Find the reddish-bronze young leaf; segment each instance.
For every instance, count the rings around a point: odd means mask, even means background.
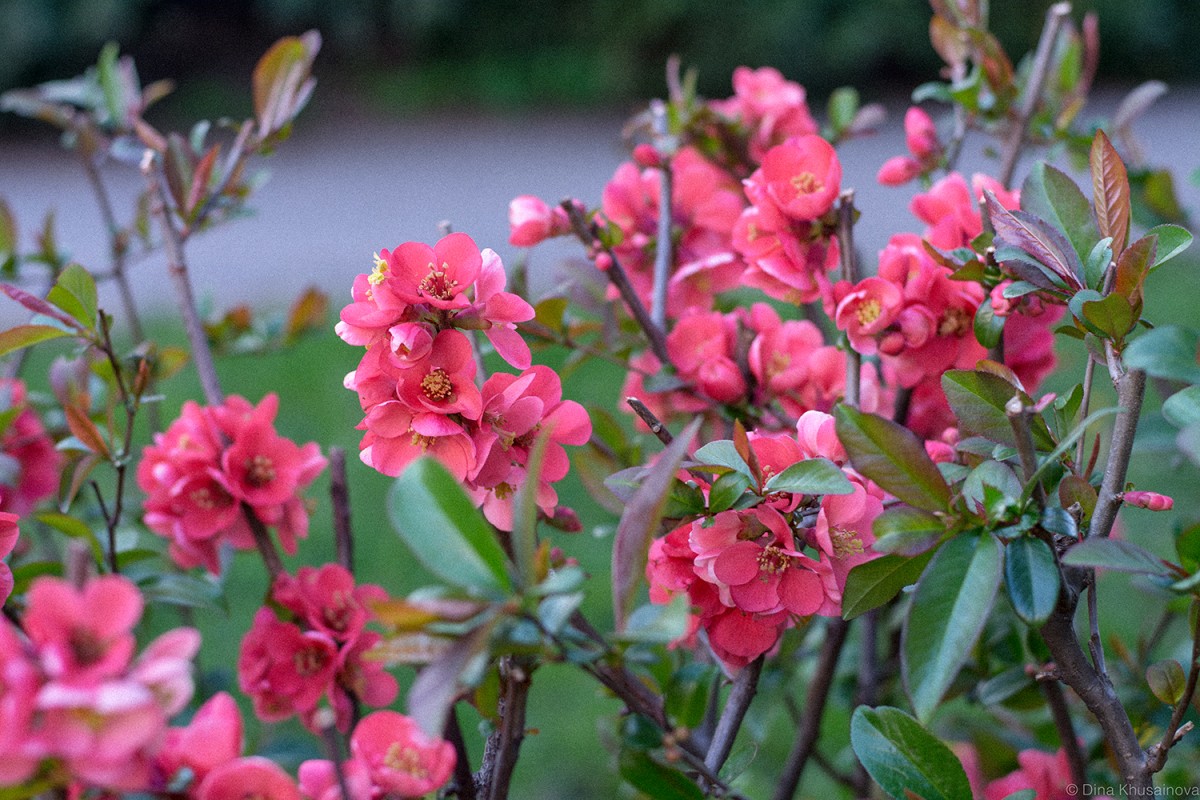
[[[295,302],[290,310],[285,328],[285,340],[291,342],[307,331],[314,330],[325,324],[325,320],[328,310],[328,297],[316,287],[310,286],[304,292]]]
[[[1029,255],[1059,278],[1064,286],[1077,291],[1085,287],[1080,276],[1083,271],[1082,263],[1074,247],[1064,234],[1049,223],[1029,213],[1021,211],[1009,211],[1002,206],[993,193],[985,191],[985,205],[995,231],[995,242],[998,254],[1005,244]]]
[[[71,335],[66,331],[55,326],[30,324],[17,326],[4,331],[0,332],[0,355],[4,355],[10,352],[45,341]]]
[[[1144,282],[1156,258],[1157,242],[1155,236],[1145,236],[1134,242],[1121,253],[1117,262],[1113,292],[1125,297],[1134,308],[1140,312],[1142,302]]]
[[[79,322],[56,306],[43,299],[24,290],[10,284],[0,284],[0,290],[5,294],[32,312],[53,318],[77,330],[84,330]]]
[[[190,217],[200,205],[203,200],[209,184],[213,168],[220,149],[219,145],[214,144],[199,161],[192,173],[188,195],[185,208],[186,214]]]
[[[1112,237],[1114,256],[1119,256],[1127,241],[1131,211],[1129,182],[1125,166],[1108,138],[1102,130],[1097,130],[1091,147],[1090,160],[1097,223],[1102,237]]]
[[[73,435],[83,443],[91,451],[105,458],[110,458],[110,452],[107,443],[97,427],[84,410],[75,405],[69,405],[64,408],[67,424]]]

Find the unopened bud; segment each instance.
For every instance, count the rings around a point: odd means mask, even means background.
[[[662,159],[660,154],[654,146],[648,143],[641,143],[636,146],[633,151],[633,157],[636,163],[641,166],[647,168],[656,168],[662,166]]]
[[[1173,509],[1173,499],[1169,496],[1154,492],[1142,491],[1129,491],[1124,493],[1123,497],[1125,504],[1154,511],[1166,511]]]

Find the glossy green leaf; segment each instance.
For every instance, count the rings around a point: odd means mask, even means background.
[[[17,326],[0,332],[0,356],[46,341],[71,335],[66,331],[54,326],[35,324],[26,324]]]
[[[990,297],[985,299],[978,308],[974,317],[973,328],[976,339],[982,346],[989,349],[997,346],[1002,338],[1006,318],[995,314]]]
[[[923,442],[909,430],[887,419],[840,404],[834,408],[837,434],[856,469],[896,497],[912,506],[932,511],[940,511],[949,508],[950,489],[937,467],[925,450]]]
[[[227,611],[221,586],[206,575],[199,575],[167,573],[157,575],[149,582],[139,586],[146,604],[166,604],[199,609]]]
[[[899,709],[884,706],[873,709],[861,705],[855,710],[851,722],[851,745],[856,756],[875,782],[895,800],[909,800],[915,796],[925,800],[972,800],[970,785],[961,763],[950,749],[912,717]]]
[[[1169,571],[1161,559],[1143,548],[1131,542],[1109,538],[1091,538],[1077,544],[1068,549],[1062,559],[1063,563],[1071,566],[1101,568],[1136,574],[1168,575]]]
[[[1085,283],[1091,290],[1098,290],[1102,288],[1106,271],[1113,260],[1112,241],[1111,237],[1105,237],[1096,243],[1088,255],[1085,265]]]
[[[860,100],[858,91],[851,87],[839,87],[830,94],[827,107],[827,116],[835,134],[839,134],[849,129],[853,123],[859,108]]]
[[[392,486],[388,501],[388,513],[394,528],[416,558],[433,574],[473,595],[495,599],[507,597],[512,592],[512,582],[508,573],[507,559],[493,531],[457,481],[439,462],[429,457],[422,457],[410,464]]]
[[[675,474],[683,460],[701,421],[698,417],[667,446],[653,468],[627,503],[618,525],[613,544],[612,563],[612,593],[615,625],[618,631],[623,629],[634,592],[644,573],[650,544],[658,528],[668,501]]]
[[[46,511],[35,514],[34,519],[71,538],[78,539],[88,544],[96,564],[104,564],[104,547],[95,532],[83,521],[76,517],[63,513]]]
[[[1183,381],[1189,383],[1200,383],[1200,365],[1197,361],[1197,353],[1200,346],[1200,333],[1192,329],[1169,325],[1157,327],[1143,333],[1129,343],[1123,355],[1126,366],[1132,369],[1141,369],[1151,376]]]
[[[915,556],[886,555],[855,566],[848,574],[842,600],[843,618],[848,620],[886,604],[902,590],[918,581],[935,551],[930,550]]]
[[[854,489],[853,485],[838,466],[826,458],[811,458],[796,463],[768,479],[765,489],[767,493],[784,492],[806,495],[844,495],[853,493]]]
[[[729,472],[718,477],[712,484],[709,491],[708,504],[708,513],[716,513],[729,509],[751,487],[751,479],[739,472]]]
[[[704,793],[697,785],[679,771],[657,761],[646,751],[626,747],[621,749],[618,765],[622,779],[641,793],[656,800],[702,800]]]
[[[1167,398],[1162,405],[1162,413],[1168,422],[1177,427],[1182,428],[1200,421],[1200,386],[1189,386]]]
[[[691,607],[686,595],[679,594],[666,604],[657,604],[651,603],[640,606],[631,613],[623,629],[615,637],[622,642],[633,642],[657,644],[665,644],[677,640],[686,635],[691,611]]]
[[[877,552],[907,556],[914,556],[927,551],[937,544],[945,531],[945,524],[941,518],[924,510],[902,506],[897,506],[886,510],[874,519],[872,526],[875,541],[871,548]]]
[[[1049,222],[1064,232],[1081,259],[1086,258],[1098,234],[1093,220],[1089,201],[1073,180],[1063,172],[1043,161],[1038,161],[1031,169],[1021,189],[1021,208]]]
[[[70,264],[60,274],[56,282],[47,295],[47,300],[62,310],[88,330],[93,330],[96,326],[98,306],[96,285],[94,279],[86,269],[77,264]]]
[[[739,453],[731,440],[717,440],[704,445],[695,452],[693,458],[698,464],[726,468],[739,472],[751,478],[753,477],[749,466]]]
[[[1168,705],[1176,705],[1185,694],[1187,680],[1181,664],[1172,658],[1149,665],[1146,671],[1146,679],[1151,691],[1158,700]]]
[[[1044,622],[1054,610],[1058,599],[1060,583],[1058,567],[1049,546],[1043,540],[1029,536],[1021,536],[1009,543],[1004,551],[1005,583],[1009,598],[1018,617],[1031,626],[1037,626]]]
[[[973,649],[991,610],[1002,577],[1002,555],[1000,546],[993,535],[961,534],[942,545],[917,584],[902,632],[901,662],[904,684],[918,718],[928,720]]]
[[[965,433],[978,435],[999,443],[1015,446],[1015,439],[1005,408],[1013,396],[1020,396],[1026,405],[1033,404],[1028,395],[995,373],[976,370],[949,370],[942,375],[941,384],[947,400],[959,421],[960,429]],[[1039,415],[1031,418],[1031,428],[1035,444],[1039,449],[1052,450],[1055,444],[1047,426]]]
[[[1183,227],[1171,224],[1162,224],[1152,228],[1147,232],[1147,236],[1157,236],[1157,254],[1149,269],[1154,269],[1169,261],[1189,248],[1193,241],[1193,235]]]

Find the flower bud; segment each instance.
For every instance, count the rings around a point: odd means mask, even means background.
[[[1142,491],[1130,491],[1124,493],[1124,502],[1129,505],[1154,511],[1166,511],[1173,509],[1173,499],[1169,496],[1154,492]]]

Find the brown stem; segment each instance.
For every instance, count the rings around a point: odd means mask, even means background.
[[[145,335],[126,271],[126,261],[127,245],[124,238],[125,234],[117,222],[109,194],[93,158],[80,149],[81,161],[109,236],[111,263],[111,275],[117,285],[126,317],[133,337],[138,342],[145,341]]]
[[[276,578],[285,572],[281,558],[266,526],[249,504],[242,502],[242,511],[250,528],[257,548],[267,569],[273,585]]]
[[[167,255],[169,274],[174,287],[178,304],[206,402],[209,406],[220,406],[224,399],[205,332],[197,311],[183,249],[183,239],[174,226],[162,186],[159,163],[155,161],[152,150],[147,152],[142,164],[142,171],[146,178],[151,200],[151,214],[158,219]]]
[[[124,510],[124,499],[128,468],[130,462],[135,420],[139,405],[138,398],[131,394],[126,385],[122,368],[117,357],[111,340],[110,317],[102,312],[98,315],[101,335],[101,345],[114,375],[114,379],[125,413],[125,427],[120,452],[110,458],[116,473],[116,481],[114,503],[111,515],[105,514],[108,527],[109,553],[109,564],[111,572],[115,574],[119,572],[115,547],[116,533]]]
[[[1086,362],[1079,415],[1079,419],[1086,419],[1090,412],[1090,403],[1093,387],[1096,363],[1088,353]],[[1087,436],[1083,435],[1079,439],[1076,446],[1075,471],[1077,475],[1086,479],[1089,477],[1084,470],[1084,458]]]
[[[1130,370],[1121,375],[1116,383],[1117,397],[1120,409],[1117,413],[1109,449],[1108,459],[1096,506],[1089,527],[1088,537],[1107,537],[1111,533],[1121,502],[1144,394],[1146,375],[1142,370]]]
[[[321,737],[328,756],[333,766],[336,780],[342,798],[350,798],[349,788],[342,765],[345,752],[334,719],[330,718],[325,725],[321,727]]]
[[[717,774],[728,757],[750,704],[755,696],[765,657],[760,656],[740,670],[734,679],[733,685],[719,719],[704,761],[706,768]]]
[[[1033,410],[1026,406],[1019,395],[1015,395],[1006,403],[1005,410],[1012,429],[1025,481],[1029,481],[1036,473],[1038,469],[1037,455],[1031,429],[1030,420]],[[1032,497],[1039,508],[1045,506],[1045,496],[1040,481],[1034,486]]]
[[[854,285],[858,280],[858,269],[853,237],[854,211],[854,191],[849,189],[842,192],[839,197],[837,234],[843,279]],[[848,406],[857,407],[860,401],[861,355],[850,346],[846,351],[846,375],[844,401]]]
[[[1080,747],[1079,742],[1063,691],[1055,677],[1040,683],[1057,732],[1068,761],[1072,782],[1077,786],[1083,786],[1088,783],[1086,760]]]
[[[657,99],[651,103],[651,115],[656,147],[662,161],[659,168],[660,178],[659,203],[653,275],[651,318],[661,329],[666,327],[666,303],[668,282],[674,251],[672,232],[673,215],[672,210],[673,179],[670,158],[665,142],[669,132],[666,105]]]
[[[1001,167],[997,178],[1006,189],[1010,186],[1020,151],[1024,142],[1026,129],[1035,110],[1050,69],[1054,46],[1061,26],[1070,13],[1071,5],[1067,2],[1059,2],[1047,9],[1045,21],[1036,51],[1032,69],[1017,114],[1003,146]]]
[[[612,250],[599,244],[592,225],[586,218],[584,211],[570,198],[561,203],[572,225],[572,229],[578,239],[588,248],[602,247],[611,260],[611,264],[605,271],[638,324],[646,335],[651,350],[663,365],[671,363],[666,344],[666,337],[662,328],[651,319],[614,252]]]
[[[490,776],[488,790],[488,800],[503,800],[507,798],[520,747],[525,735],[526,708],[530,686],[530,664],[513,656],[506,656],[501,659],[500,670],[503,687],[500,709],[501,720],[496,757]]]
[[[455,779],[455,795],[461,800],[476,800],[476,795],[474,777],[470,768],[470,762],[465,740],[457,716],[456,706],[452,705],[449,711],[445,728],[445,739],[451,743],[455,750],[456,758],[454,771]]]
[[[626,402],[664,446],[669,445],[674,441],[673,436],[667,428],[647,406],[639,399],[635,397],[627,397]]]
[[[331,474],[330,495],[333,513],[336,553],[338,563],[353,574],[354,569],[354,554],[349,491],[346,470],[345,451],[340,447],[331,447],[329,451],[329,461]]]
[[[838,659],[846,639],[850,623],[838,617],[829,622],[816,670],[807,691],[803,717],[796,738],[773,796],[773,800],[790,800],[794,797],[807,762],[814,751],[822,716],[832,685]]]

